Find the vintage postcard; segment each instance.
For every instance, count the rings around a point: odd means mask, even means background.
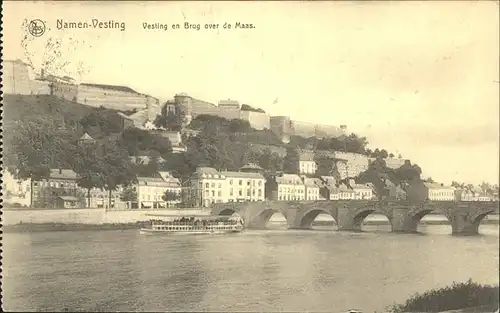
[[[164,1],[4,1],[2,15],[2,307],[3,311],[170,312],[498,312],[499,304],[499,1],[356,1],[280,2]]]

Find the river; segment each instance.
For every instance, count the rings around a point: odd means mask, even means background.
[[[3,309],[10,311],[54,310],[147,311],[265,311],[269,312],[289,311],[341,312],[354,308],[367,312],[382,311],[394,302],[403,303],[410,295],[471,278],[479,283],[498,284],[499,256],[499,225],[480,225],[480,236],[466,237],[452,236],[450,225],[423,225],[419,227],[420,234],[393,234],[388,232],[390,226],[364,226],[361,233],[339,232],[323,229],[305,231],[280,229],[279,223],[274,223],[272,230],[248,231],[240,234],[220,236],[143,236],[137,230],[114,231],[76,231],[3,234]]]

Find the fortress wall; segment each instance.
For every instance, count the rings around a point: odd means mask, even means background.
[[[293,128],[292,135],[294,135],[299,136],[307,138],[315,136],[316,132],[316,125],[311,123],[296,121],[292,121],[292,130]]]
[[[316,125],[316,137],[331,137],[335,138],[341,136],[345,132],[339,127],[331,125]]]
[[[270,117],[268,114],[259,112],[247,111],[240,111],[240,119],[247,120],[253,128],[258,129],[256,130],[270,129]]]
[[[392,169],[396,169],[400,167],[405,164],[406,159],[388,158],[386,160],[385,158],[386,165],[387,167]]]
[[[96,87],[91,86],[79,85],[78,88],[77,102],[86,105],[94,107],[98,107],[102,106],[109,109],[122,110],[145,109],[147,108],[147,96],[135,93],[123,91]]]
[[[60,82],[53,82],[52,87],[52,94],[60,98],[71,101],[75,101],[77,99],[78,89],[78,85]]]
[[[30,82],[30,75],[29,70],[27,65],[17,61],[6,61],[1,65],[3,66],[2,73],[2,85],[3,83],[2,92],[10,94],[17,94],[28,95],[32,93]]]

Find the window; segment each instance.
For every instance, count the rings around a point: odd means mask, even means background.
[[[218,187],[219,188],[221,188],[221,184],[219,182]]]
[[[207,196],[209,196],[209,191],[207,189],[205,192],[206,197]]]
[[[233,180],[232,179],[229,181],[230,185],[233,185]]]
[[[213,190],[210,192],[212,193],[212,197],[215,197],[215,191]]]
[[[206,183],[205,186],[205,188],[209,188],[209,183]]]
[[[247,196],[250,196],[250,189],[248,189],[247,192]]]
[[[241,195],[243,194],[241,188],[239,191],[239,196],[243,196]]]
[[[250,186],[251,185],[251,181],[249,179],[247,182],[247,186]]]
[[[262,195],[262,191],[260,188],[258,191],[258,196],[260,197]]]
[[[233,190],[231,187],[230,192],[230,196],[233,196]]]
[[[215,183],[212,183],[211,186],[213,188],[215,188]]]
[[[255,189],[252,190],[252,195],[255,196]]]
[[[241,180],[239,180],[239,185],[242,185],[243,183],[243,181]]]
[[[222,196],[222,192],[220,191],[218,191],[218,196],[221,197]]]

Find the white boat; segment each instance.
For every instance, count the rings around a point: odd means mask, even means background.
[[[161,215],[147,215],[150,216],[150,227],[140,229],[140,233],[148,235],[163,234],[177,235],[198,234],[216,234],[237,233],[243,231],[243,221],[239,218],[220,216],[185,216],[181,217],[177,216]]]

